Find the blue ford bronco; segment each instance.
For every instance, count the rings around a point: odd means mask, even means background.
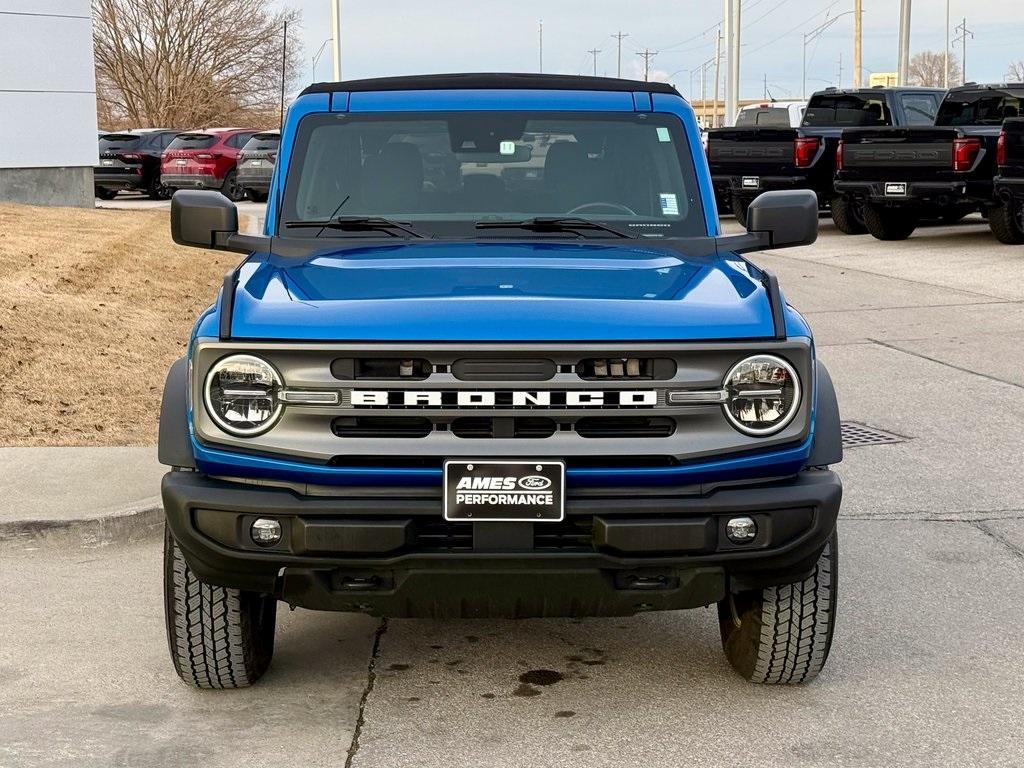
[[[277,604],[391,617],[530,617],[611,616],[716,605],[725,655],[742,677],[761,683],[796,683],[814,678],[827,659],[836,620],[838,479],[829,467],[843,458],[836,396],[803,317],[786,304],[775,276],[743,258],[745,252],[810,244],[817,236],[818,204],[812,191],[767,192],[749,205],[746,233],[722,235],[694,112],[670,85],[605,78],[470,73],[313,84],[292,103],[284,126],[262,236],[240,234],[236,207],[217,192],[179,190],[172,199],[171,228],[175,243],[244,254],[193,329],[187,355],[169,371],[162,404],[159,445],[166,515],[165,606],[170,651],[178,674],[195,687],[235,688],[257,681],[271,663]]]

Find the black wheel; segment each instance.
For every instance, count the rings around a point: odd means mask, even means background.
[[[236,172],[233,168],[226,175],[222,183],[221,192],[230,200],[234,202],[239,202],[245,198],[245,191],[242,187],[238,185],[236,177]]]
[[[1024,243],[1024,206],[1015,201],[1009,201],[989,208],[989,225],[993,233],[1000,242],[1006,244],[1019,244]]]
[[[247,189],[246,194],[251,201],[259,203],[263,203],[267,201],[268,197],[268,193],[251,189]]]
[[[866,233],[867,229],[864,223],[863,201],[845,197],[840,195],[833,198],[830,204],[831,216],[837,228],[843,233],[853,235]]]
[[[731,199],[731,210],[737,221],[741,225],[746,227],[747,221],[747,212],[750,205],[750,201],[734,194]]]
[[[957,223],[975,211],[973,208],[957,206],[944,211],[941,216],[942,223],[949,225]]]
[[[206,584],[189,568],[169,529],[165,527],[164,570],[165,618],[170,653],[177,673],[185,682],[198,688],[218,689],[247,687],[260,678],[272,660],[276,617],[276,600],[272,597]]]
[[[173,191],[163,185],[159,174],[154,174],[147,186],[147,194],[150,199],[155,200],[165,200],[170,198]]]
[[[115,198],[117,194],[117,190],[114,190],[102,188],[95,188],[95,196],[102,200],[111,200]]]
[[[718,604],[719,621],[724,652],[734,669],[748,681],[769,684],[791,684],[807,682],[817,676],[826,663],[833,637],[837,604],[838,553],[837,536],[834,532],[821,554],[814,570],[806,579],[791,584],[732,594]]]
[[[917,227],[919,219],[916,212],[903,208],[886,208],[871,204],[864,204],[864,222],[868,232],[877,239],[887,241],[905,240],[912,234]]]

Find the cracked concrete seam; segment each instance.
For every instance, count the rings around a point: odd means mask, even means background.
[[[1024,550],[1017,545],[1001,533],[986,525],[986,521],[974,521],[971,525],[1006,548],[1018,559],[1024,560]]]
[[[357,718],[345,763],[345,768],[352,768],[356,756],[360,747],[360,737],[365,721],[365,710],[368,699],[375,686],[376,680],[376,665],[379,658],[381,641],[388,628],[388,621],[385,616],[380,622],[374,634],[373,644],[367,670],[367,681],[359,701]]]

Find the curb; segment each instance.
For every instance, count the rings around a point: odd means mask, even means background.
[[[71,519],[24,520],[0,521],[0,543],[19,542],[27,543],[50,539],[70,537],[82,544],[91,546],[115,542],[130,542],[155,536],[163,529],[164,515],[160,496],[154,496],[129,505],[103,511],[91,516]]]

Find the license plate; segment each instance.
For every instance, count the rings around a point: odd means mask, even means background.
[[[906,196],[907,192],[907,184],[903,182],[898,183],[892,182],[887,182],[884,186],[884,194],[887,196]]]
[[[262,167],[263,161],[259,159],[248,160],[247,165],[254,167]]]
[[[744,176],[741,181],[742,189],[758,189],[760,186],[760,181],[759,177],[749,176]]]
[[[565,496],[565,465],[563,461],[449,460],[444,463],[444,518],[450,521],[559,521],[564,518]]]
[[[101,160],[101,165],[104,166],[113,166],[114,162],[113,160]]]
[[[188,163],[186,159],[179,159],[175,161],[178,166],[184,166]]]

